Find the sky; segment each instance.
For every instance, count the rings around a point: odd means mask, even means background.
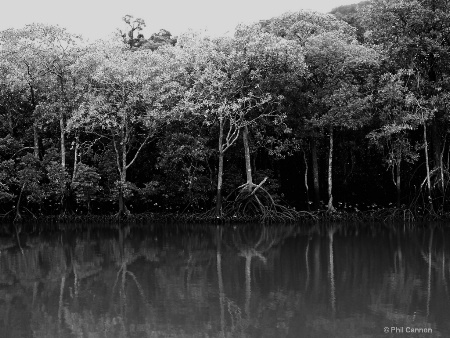
[[[161,29],[166,29],[176,36],[190,29],[206,31],[212,35],[231,34],[238,23],[252,23],[264,19],[268,19],[289,11],[293,12],[305,9],[326,13],[338,6],[360,2],[357,0],[254,0],[229,0],[225,1],[209,0],[98,0],[13,0],[5,2],[0,11],[0,31],[10,28],[20,28],[31,23],[42,23],[56,25],[66,28],[71,33],[80,34],[85,38],[92,40],[109,37],[120,28],[124,29],[122,18],[126,13],[145,20],[146,27],[143,31],[145,37],[149,37],[152,33],[157,32]]]

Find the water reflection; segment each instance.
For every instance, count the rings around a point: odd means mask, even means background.
[[[407,330],[422,329],[414,337],[450,337],[450,298],[447,280],[450,273],[450,250],[446,242],[450,231],[439,225],[411,228],[374,225],[318,225],[311,227],[243,225],[232,227],[174,225],[155,226],[144,229],[123,227],[108,231],[64,232],[49,236],[0,238],[0,329],[3,337],[297,337],[329,337],[400,336],[393,332],[385,334],[384,327]]]

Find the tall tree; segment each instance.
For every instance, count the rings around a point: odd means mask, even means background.
[[[241,26],[234,39],[226,38],[216,40],[204,39],[191,40],[187,42],[181,41],[189,52],[194,63],[192,75],[194,83],[191,90],[187,94],[186,101],[192,109],[205,115],[205,123],[218,124],[218,158],[219,156],[216,201],[216,214],[219,218],[222,214],[222,191],[224,154],[237,140],[242,129],[243,142],[245,152],[246,182],[245,188],[250,190],[255,187],[252,177],[249,144],[248,139],[249,127],[259,119],[270,116],[283,117],[283,113],[277,109],[282,98],[270,88],[268,84],[272,69],[278,69],[285,66],[285,74],[290,72],[300,76],[305,73],[305,67],[302,51],[295,44],[268,33],[262,32],[258,26],[248,27]]]
[[[175,68],[171,62],[173,55],[170,50],[163,50],[154,53],[150,51],[141,51],[131,52],[123,49],[119,46],[95,46],[88,56],[88,60],[81,60],[81,64],[94,65],[94,71],[90,80],[90,84],[84,96],[84,101],[70,122],[70,128],[82,128],[99,134],[111,140],[116,157],[116,163],[119,176],[117,183],[119,210],[119,215],[129,213],[125,203],[125,198],[128,191],[127,171],[133,165],[147,143],[157,133],[159,124],[169,116],[173,98],[183,92],[173,80]]]
[[[395,75],[399,70],[407,70],[411,76],[404,78],[404,84],[415,98],[416,106],[418,115],[425,118],[423,125],[424,132],[431,141],[431,154],[430,158],[431,172],[440,172],[435,177],[434,181],[443,195],[445,189],[443,154],[445,149],[448,119],[448,105],[449,101],[448,92],[450,88],[449,76],[450,72],[450,5],[448,1],[438,0],[421,0],[407,1],[395,0],[391,1],[381,0],[370,2],[361,13],[367,33],[367,41],[379,45],[383,50],[386,57],[386,70]],[[424,139],[424,144],[430,142]],[[426,110],[427,114],[421,114]]]
[[[67,167],[66,130],[66,122],[76,105],[75,99],[78,93],[75,79],[71,68],[76,62],[79,55],[79,37],[69,33],[60,27],[37,24],[33,24],[19,30],[9,30],[3,33],[4,51],[9,61],[16,66],[16,70],[26,82],[29,88],[31,105],[35,115],[34,131],[35,157],[39,152],[38,129],[39,121],[50,123],[58,120],[60,137],[60,168],[56,171],[61,171],[60,176],[65,176]],[[67,200],[68,185],[65,183],[61,201],[63,205]]]
[[[288,13],[281,16],[261,23],[265,30],[295,42],[304,48],[305,58],[309,73],[308,79],[299,91],[302,95],[303,121],[312,126],[312,139],[311,146],[313,177],[316,205],[318,200],[319,186],[319,173],[317,159],[316,138],[317,130],[326,129],[328,133],[329,146],[328,169],[328,207],[330,211],[334,210],[332,192],[332,167],[334,140],[334,128],[340,126],[355,128],[360,125],[356,120],[363,121],[359,117],[362,107],[366,106],[369,97],[358,91],[361,85],[365,64],[371,64],[375,63],[374,51],[361,45],[356,42],[356,29],[332,15],[303,11],[295,13]],[[301,100],[301,95],[296,99]]]
[[[119,30],[119,31],[124,43],[131,49],[135,49],[141,46],[142,42],[143,44],[144,37],[142,33],[140,33],[146,25],[144,20],[140,18],[135,18],[131,15],[125,15],[122,19],[127,26],[126,31]],[[139,33],[136,36],[135,33]]]
[[[403,71],[397,74],[385,74],[381,77],[374,104],[376,108],[372,118],[378,121],[380,127],[370,132],[368,136],[372,144],[384,151],[385,155],[384,159],[388,168],[391,169],[393,181],[396,187],[397,196],[396,203],[399,209],[402,203],[402,173],[405,163],[413,163],[418,160],[419,153],[414,150],[410,134],[411,130],[415,129],[421,124],[420,120],[414,117],[413,110],[406,103],[409,91],[403,84],[402,78],[406,75]]]
[[[10,76],[5,79],[9,80],[10,87],[21,87],[27,90],[27,99],[31,108],[34,154],[35,158],[39,158],[39,130],[42,123],[42,119],[39,115],[37,108],[40,102],[44,100],[46,89],[46,78],[48,71],[40,59],[38,54],[36,53],[34,41],[32,37],[34,34],[34,26],[28,26],[23,29],[9,29],[2,32],[0,38],[2,44],[1,55],[2,60],[9,65],[10,72]]]
[[[366,85],[366,75],[372,68],[377,66],[378,62],[377,53],[373,50],[357,43],[348,37],[333,33],[324,33],[308,40],[306,44],[306,59],[312,73],[312,78],[316,85],[313,97],[315,108],[315,113],[312,119],[314,125],[327,129],[329,141],[328,174],[328,211],[334,211],[333,201],[332,182],[334,135],[335,129],[339,128],[358,129],[370,119],[368,115],[371,104],[371,86]]]
[[[260,21],[264,30],[281,37],[293,41],[306,51],[305,47],[310,39],[325,33],[334,33],[340,37],[345,36],[349,37],[355,34],[356,29],[332,15],[308,11],[301,11],[293,13],[287,13],[269,20]],[[288,116],[289,125],[291,129],[300,132],[294,133],[296,138],[302,138],[307,137],[310,139],[311,167],[313,176],[314,206],[315,210],[319,208],[320,194],[320,181],[318,155],[318,146],[321,133],[315,126],[308,122],[315,113],[314,108],[314,97],[320,89],[322,85],[314,78],[314,73],[310,71],[311,76],[308,79],[308,81],[300,82],[294,95],[291,95],[290,99],[292,103]]]

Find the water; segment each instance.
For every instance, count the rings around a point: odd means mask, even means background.
[[[6,337],[330,337],[450,337],[450,250],[449,229],[436,225],[416,227],[369,225],[301,227],[281,226],[266,227],[251,225],[223,228],[214,226],[151,226],[145,229],[98,230],[84,231],[67,230],[57,234],[20,237],[20,248],[16,238],[1,238],[0,246],[0,336]]]

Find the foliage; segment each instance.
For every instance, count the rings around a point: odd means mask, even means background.
[[[97,172],[96,168],[90,166],[79,162],[75,178],[71,184],[76,196],[77,202],[80,203],[86,203],[88,211],[89,212],[91,208],[90,205],[91,201],[97,198],[96,194],[101,190],[101,187],[99,186],[100,176]]]
[[[208,161],[212,154],[212,150],[206,146],[206,139],[183,133],[173,133],[168,135],[160,141],[161,156],[158,159],[156,166],[163,174],[163,183],[159,186],[173,203],[178,200],[180,204],[195,206],[205,205],[209,198],[208,192],[210,192],[212,183],[209,178],[208,165]]]
[[[448,130],[450,99],[450,8],[446,1],[424,1],[378,0],[336,8],[329,14],[301,11],[238,27],[234,36],[209,37],[195,32],[184,33],[175,38],[165,29],[144,38],[144,20],[127,15],[122,19],[125,27],[117,38],[86,45],[80,37],[58,27],[36,24],[0,32],[0,195],[2,215],[28,209],[30,215],[78,212],[110,214],[119,209],[119,215],[137,212],[161,210],[209,211],[222,194],[258,204],[254,196],[272,202],[277,212],[288,206],[308,206],[312,189],[319,202],[334,178],[337,207],[366,198],[373,198],[373,203],[393,203],[392,177],[403,204],[416,206],[422,200],[432,212],[444,214],[448,210],[449,148]],[[252,190],[261,184],[253,195],[241,185],[249,171],[253,173]],[[429,182],[429,197],[421,198],[425,177]],[[367,197],[367,186],[381,189]],[[241,135],[246,152],[242,151]]]

